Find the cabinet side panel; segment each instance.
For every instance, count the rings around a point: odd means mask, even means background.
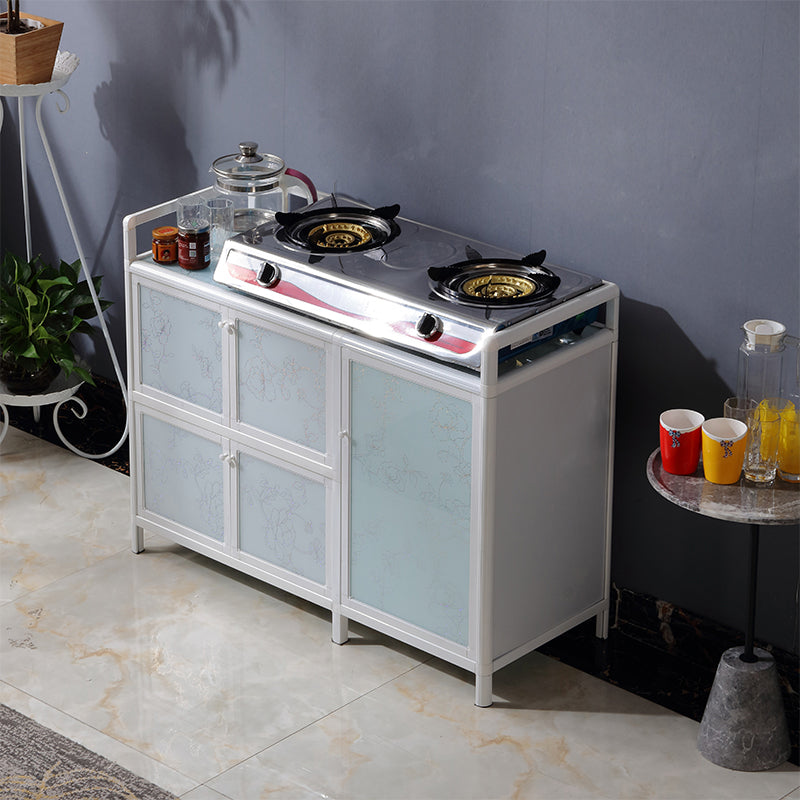
[[[143,496],[145,509],[218,541],[224,539],[224,506],[222,472],[219,444],[157,418],[142,414],[141,421],[143,464]]]
[[[217,413],[222,413],[222,348],[218,312],[177,298],[144,285],[139,285],[139,295],[141,380],[143,384]]]
[[[498,402],[497,459],[494,553],[493,649],[495,658],[540,637],[604,599],[611,378],[611,350],[608,346],[573,360],[501,395]]]
[[[468,639],[470,498],[471,472],[471,405],[465,401],[355,362],[351,364],[350,597],[464,646]]]

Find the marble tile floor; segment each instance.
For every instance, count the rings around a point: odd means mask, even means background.
[[[789,763],[763,774],[733,772],[708,763],[695,749],[698,723],[544,655],[533,653],[495,675],[495,706],[475,708],[470,674],[357,625],[345,647],[331,644],[329,613],[232,571],[156,536],[148,536],[146,553],[135,555],[129,549],[129,477],[10,427],[0,453],[0,701],[187,800],[256,800],[260,798],[407,798],[411,800],[606,798],[800,800],[800,770]]]

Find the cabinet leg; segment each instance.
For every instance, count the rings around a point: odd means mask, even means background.
[[[487,675],[476,675],[475,688],[475,705],[479,707],[487,707],[491,706],[493,702],[492,697],[492,674]]]
[[[606,609],[596,616],[596,637],[603,639],[608,639],[609,621],[609,611]]]
[[[131,545],[133,553],[141,553],[144,549],[144,530],[142,527],[134,525],[132,529],[132,538]]]
[[[332,615],[332,633],[331,637],[333,642],[337,644],[342,645],[348,641],[349,636],[349,632],[348,628],[349,622],[348,618],[341,614],[341,612],[333,610]]]

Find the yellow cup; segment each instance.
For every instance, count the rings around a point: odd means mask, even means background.
[[[732,484],[739,480],[742,470],[747,440],[748,425],[743,421],[729,418],[713,418],[704,422],[702,426],[702,439],[703,467],[706,480],[716,484]]]

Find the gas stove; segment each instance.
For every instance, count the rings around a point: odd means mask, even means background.
[[[493,334],[602,285],[601,279],[545,263],[545,250],[525,256],[399,216],[399,205],[374,208],[348,197],[331,195],[297,212],[276,214],[276,219],[228,239],[214,274],[215,281],[271,303],[367,336],[445,362],[479,370],[483,343]],[[574,319],[575,328],[588,324],[586,318]]]

